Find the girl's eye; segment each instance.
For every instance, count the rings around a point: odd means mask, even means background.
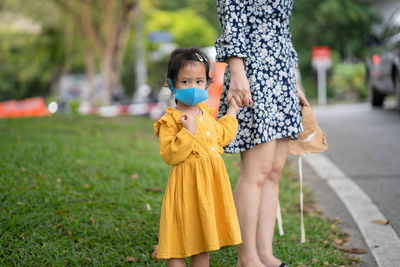
[[[186,81],[182,81],[183,84],[188,84],[190,82]]]
[[[202,80],[198,80],[197,83],[198,84],[202,84],[204,82]]]

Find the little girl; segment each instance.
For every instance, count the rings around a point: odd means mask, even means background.
[[[236,115],[238,108],[236,102],[232,100],[226,115],[217,121],[213,118],[212,111],[208,105],[200,102],[208,98],[207,91],[209,79],[209,65],[207,57],[198,49],[175,49],[169,58],[167,77],[168,84],[175,96],[176,102],[176,108],[169,107],[163,117],[154,125],[155,133],[160,142],[160,154],[166,163],[172,166],[162,205],[159,236],[158,259],[168,259],[167,266],[185,266],[185,257],[191,257],[191,266],[209,266],[209,251],[217,250],[222,246],[241,244],[241,235],[229,180],[222,157],[223,148],[233,140],[237,131],[237,124]]]

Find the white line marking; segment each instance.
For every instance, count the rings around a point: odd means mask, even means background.
[[[387,267],[400,266],[400,240],[396,233],[393,229],[390,224],[382,225],[371,223],[375,220],[387,220],[376,205],[372,201],[368,195],[350,178],[331,161],[326,156],[319,154],[309,154],[304,156],[304,160],[312,167],[319,177],[326,181],[328,185],[332,188],[345,205],[360,230],[378,265],[382,267]]]

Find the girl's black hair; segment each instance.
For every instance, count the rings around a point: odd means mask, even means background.
[[[204,63],[206,74],[206,78],[209,83],[210,79],[209,72],[210,70],[209,59],[200,49],[196,48],[178,48],[173,51],[170,56],[168,63],[167,74],[167,78],[171,79],[174,84],[178,76],[179,71],[192,61],[195,61]]]

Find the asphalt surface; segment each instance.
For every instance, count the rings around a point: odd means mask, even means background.
[[[322,107],[314,107],[313,109],[320,126],[326,133],[329,148],[325,155],[349,177],[360,186],[362,190],[366,193],[389,221],[396,233],[400,237],[400,114],[395,108],[394,104],[390,103],[382,109],[371,108],[368,103],[356,104],[337,105]],[[359,248],[368,251],[368,247],[365,243],[361,234],[344,205],[328,185],[316,176],[312,169],[305,164],[304,172],[305,184],[314,190],[316,200],[320,208],[326,216],[333,219],[338,218],[342,221],[340,225],[343,230],[352,236],[348,247]],[[359,255],[363,262],[362,266],[377,266],[372,254],[368,253],[364,255]]]

